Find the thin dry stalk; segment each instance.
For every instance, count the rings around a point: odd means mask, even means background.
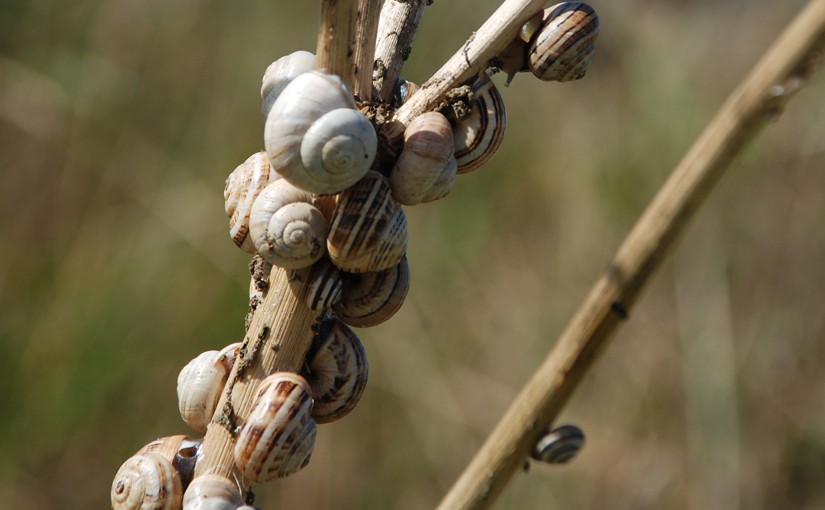
[[[376,75],[374,79],[374,85],[383,102],[387,103],[391,101],[394,88],[404,63],[411,51],[412,43],[427,3],[426,0],[386,0],[381,12],[376,47],[375,57]]]
[[[556,417],[599,353],[628,313],[655,269],[661,264],[699,207],[738,153],[769,122],[777,118],[785,105],[815,70],[825,43],[825,0],[812,0],[784,32],[747,77],[728,99],[673,172],[621,245],[607,268],[561,334],[548,356],[519,394],[477,454],[440,504],[441,509],[474,509],[489,507],[522,464],[540,435]]]
[[[275,371],[300,372],[313,337],[312,325],[317,320],[317,313],[310,310],[305,303],[308,282],[301,279],[303,272],[273,267],[268,277],[268,288],[263,295],[263,301],[257,305],[246,333],[240,358],[233,367],[203,442],[201,459],[197,463],[195,476],[214,473],[231,478],[233,474],[240,479],[234,467],[235,430],[242,425],[251,408],[259,381]],[[355,45],[357,0],[340,1],[326,0],[322,3],[322,18],[317,51],[316,66],[341,75],[352,87],[354,74],[354,51],[350,51]],[[243,486],[249,487],[249,481],[243,481]]]
[[[381,0],[359,0],[358,7],[357,39],[360,43],[355,46],[355,74],[353,88],[354,95],[358,98],[365,101],[371,101],[374,95],[372,78],[373,64],[375,57],[376,41],[380,11]]]

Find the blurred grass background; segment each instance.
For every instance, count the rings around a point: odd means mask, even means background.
[[[69,3],[4,0],[0,8],[0,229],[0,496],[3,508],[106,508],[113,474],[127,457],[153,438],[187,431],[176,411],[175,380],[179,369],[198,353],[241,339],[247,304],[247,257],[229,241],[221,196],[226,175],[263,144],[258,91],[262,72],[273,59],[297,49],[315,49],[318,2],[79,0]],[[261,507],[429,509],[440,499],[541,359],[640,211],[729,92],[801,7],[803,1],[593,1],[603,23],[594,64],[584,81],[549,85],[522,74],[503,92],[509,111],[508,136],[490,166],[461,178],[447,200],[408,209],[413,286],[405,306],[389,323],[361,332],[371,364],[370,384],[358,408],[343,421],[321,427],[311,465],[292,478],[258,487]],[[825,498],[825,80],[819,75],[733,167],[562,416],[586,429],[589,441],[579,459],[565,468],[538,466],[516,477],[497,508],[824,508]],[[422,83],[499,4],[485,1],[436,3],[427,10],[404,76]]]

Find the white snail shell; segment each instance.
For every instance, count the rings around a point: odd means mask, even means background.
[[[316,311],[323,311],[328,309],[340,300],[342,289],[342,278],[341,273],[328,259],[324,258],[313,265],[310,270],[307,276],[310,282],[306,294],[306,303],[309,308]]]
[[[183,494],[183,488],[180,476],[170,461],[157,452],[150,451],[137,454],[127,459],[117,472],[111,488],[111,501],[113,510],[176,510],[180,508]]]
[[[198,477],[192,482],[184,493],[182,510],[235,510],[244,503],[236,483],[222,476],[215,474],[207,474]]]
[[[334,319],[322,325],[322,338],[309,363],[307,379],[310,383],[314,400],[312,416],[318,424],[333,422],[343,417],[355,408],[366,386],[369,369],[365,350],[356,334],[343,322]]]
[[[584,76],[592,60],[592,56],[595,50],[594,43],[599,31],[600,21],[594,9],[583,2],[564,2],[545,9],[542,26],[534,36],[530,45],[528,56],[528,66],[535,76],[546,81],[566,81],[579,79]]]
[[[455,182],[457,164],[454,154],[454,138],[451,124],[445,116],[437,112],[427,112],[413,119],[404,132],[404,147],[390,175],[389,180],[393,196],[399,203],[406,205],[414,205],[439,199],[447,195]]]
[[[271,167],[265,152],[259,152],[251,156],[234,170],[226,180],[224,193],[225,201],[225,210],[230,219],[230,235],[236,245],[246,252],[252,254],[256,253],[254,246],[248,235],[249,229],[249,216],[253,203],[263,188],[280,177]]]
[[[458,164],[457,173],[466,173],[479,168],[487,162],[499,148],[506,130],[507,120],[506,110],[503,99],[498,90],[486,74],[482,74],[480,78],[473,84],[474,98],[470,115],[463,119],[457,120],[453,131],[455,142],[455,156]]]
[[[177,472],[180,478],[184,491],[191,481],[194,475],[196,460],[202,444],[202,439],[193,439],[185,435],[175,435],[166,437],[159,438],[149,443],[139,450],[135,455],[151,452],[157,453],[172,463],[173,467]]]
[[[333,306],[333,314],[344,322],[355,327],[370,327],[375,326],[385,321],[395,314],[402,306],[409,289],[410,281],[410,271],[406,256],[398,264],[384,271],[359,274],[345,274],[341,298],[337,304]]]
[[[560,464],[568,462],[580,451],[584,444],[585,440],[584,432],[577,426],[567,424],[553,429],[548,433],[542,436],[536,444],[531,454],[532,458],[542,462],[554,464]]]
[[[264,118],[266,118],[272,106],[277,98],[286,86],[297,76],[311,70],[315,67],[315,55],[309,51],[299,50],[280,58],[268,66],[262,78],[261,96],[262,102],[261,112]]]
[[[260,194],[252,206],[249,220],[250,236],[257,251],[271,264],[290,269],[296,269],[308,267],[323,256],[328,229],[327,221],[319,209],[314,206],[314,199],[311,193],[296,188],[283,178],[268,185]]]
[[[406,217],[401,207],[391,196],[391,190],[385,177],[376,171],[370,171],[363,179],[340,194],[330,227],[327,244],[330,260],[341,270],[352,273],[371,272],[387,269],[397,264],[405,254],[408,237]]]
[[[372,125],[366,117],[356,110],[352,94],[340,78],[317,71],[311,71],[299,75],[286,86],[270,110],[265,127],[265,146],[271,164],[279,174],[298,188],[317,194],[328,194],[340,192],[358,181],[367,171],[375,158],[377,147],[377,136]]]
[[[310,416],[312,408],[312,396],[310,386],[305,379],[294,373],[278,372],[269,376],[260,383],[250,414],[240,431],[234,451],[235,464],[243,476],[255,482],[262,482],[290,475],[299,470],[309,462],[316,435],[316,423]]]
[[[188,363],[180,372],[177,381],[177,392],[181,417],[191,429],[202,434],[206,432],[208,423],[210,422],[240,346],[240,342],[229,346],[221,351],[215,350],[204,352]]]

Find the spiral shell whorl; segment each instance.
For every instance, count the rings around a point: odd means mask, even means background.
[[[234,482],[222,476],[215,474],[205,474],[195,479],[184,493],[182,510],[235,510],[244,503],[238,488]]]
[[[177,392],[181,417],[192,430],[202,434],[206,432],[207,426],[213,414],[230,369],[219,360],[221,353],[215,349],[201,354],[187,364],[181,371],[177,379]]]
[[[171,510],[180,508],[183,494],[182,484],[178,474],[171,462],[158,453],[154,452],[145,452],[129,458],[121,467],[117,473],[113,482],[111,492],[111,501],[113,510]]]
[[[356,110],[352,95],[340,78],[315,71],[311,71],[299,75],[288,84],[272,107],[267,117],[264,136],[266,149],[271,164],[279,174],[298,188],[317,194],[337,193],[352,185],[366,173],[375,157],[377,149],[377,136],[374,129],[367,119]],[[351,110],[345,113],[335,111],[340,109]]]
[[[366,386],[369,369],[365,350],[356,334],[340,320],[332,320],[328,329],[309,364],[309,375],[307,379],[311,384],[314,401],[312,416],[319,424],[328,423],[342,418],[355,408]]]
[[[268,66],[262,78],[261,97],[262,101],[261,114],[266,118],[272,106],[285,87],[297,76],[313,69],[315,65],[315,55],[308,51],[300,50],[280,58]]]
[[[537,77],[546,81],[568,81],[582,78],[589,67],[595,48],[594,43],[599,32],[600,22],[598,16],[593,8],[583,2],[565,2],[545,9],[542,27],[534,37],[529,49],[528,64],[531,71]]]
[[[251,156],[234,170],[226,180],[224,193],[226,214],[230,219],[230,235],[237,246],[247,253],[254,254],[255,248],[249,236],[249,216],[253,203],[263,188],[280,177],[271,167],[265,152],[259,152]]]
[[[261,482],[287,476],[297,471],[308,463],[314,444],[316,432],[316,424],[310,415],[312,407],[311,386],[298,374],[278,372],[269,376],[260,383],[250,414],[240,431],[234,451],[234,458],[237,467],[243,476],[255,482]]]
[[[328,229],[327,222],[322,213],[313,205],[314,199],[310,193],[297,189],[284,180],[278,180],[268,185],[257,198],[250,213],[250,236],[257,251],[271,264],[286,268],[295,269],[308,267],[323,256]]]
[[[333,314],[347,324],[356,327],[372,327],[382,323],[390,318],[401,308],[408,292],[410,284],[410,271],[407,258],[403,257],[399,264],[383,271],[358,274],[346,274],[339,302],[333,306]]]
[[[505,105],[500,93],[487,75],[483,75],[473,86],[474,98],[471,114],[466,118],[457,121],[453,130],[455,141],[455,157],[458,164],[457,173],[462,174],[480,168],[491,158],[498,149],[503,139],[507,123],[507,117]]]

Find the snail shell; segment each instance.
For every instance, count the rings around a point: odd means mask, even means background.
[[[237,485],[232,481],[222,476],[215,474],[206,474],[195,479],[186,490],[182,500],[183,510],[235,510],[244,503]]]
[[[328,423],[340,419],[354,409],[360,399],[368,380],[368,366],[366,353],[357,335],[343,322],[333,319],[324,328],[322,339],[309,364],[307,379],[310,383],[314,400],[312,416],[318,424]]]
[[[333,308],[333,314],[349,325],[356,327],[370,327],[375,326],[385,321],[395,314],[402,306],[409,289],[410,281],[410,271],[406,256],[398,264],[384,271],[345,275],[340,301]]]
[[[188,363],[180,372],[177,381],[177,390],[179,405],[179,410],[182,418],[192,430],[204,434],[214,413],[220,396],[240,347],[240,342],[229,346],[221,351],[215,350],[204,352]]]
[[[290,475],[296,472],[308,463],[314,445],[316,433],[316,422],[311,418],[312,400],[311,387],[304,378],[294,373],[278,372],[269,376],[261,382],[249,416],[240,431],[234,451],[234,458],[237,467],[243,476],[255,482],[262,482]]]
[[[584,444],[585,440],[584,432],[577,426],[568,424],[559,426],[540,438],[532,452],[531,457],[536,460],[547,463],[561,464],[569,461],[580,451]]]
[[[294,187],[283,178],[266,186],[255,201],[251,209],[249,222],[250,236],[257,251],[271,264],[290,269],[296,269],[308,267],[323,256],[328,229],[327,221],[319,209],[315,207],[312,194]]]
[[[376,171],[369,171],[366,176],[353,186],[341,193],[331,223],[327,243],[330,259],[340,270],[353,273],[380,271],[396,265],[405,254],[408,237],[406,217],[400,205],[392,198],[390,187],[385,177]]]
[[[377,148],[377,136],[372,125],[366,117],[356,110],[352,94],[340,78],[317,71],[310,71],[297,76],[284,89],[270,110],[265,125],[265,145],[270,162],[277,172],[296,187],[317,194],[328,194],[340,192],[355,183],[366,173],[375,157]]]
[[[583,78],[592,60],[592,56],[595,50],[594,43],[599,31],[600,21],[594,9],[583,2],[564,2],[545,9],[542,26],[532,39],[528,55],[528,66],[535,76],[546,81],[568,81]]]
[[[420,86],[404,78],[400,78],[393,94],[393,101],[394,105],[399,106],[408,101],[412,96],[415,93],[420,89]]]
[[[318,311],[323,311],[328,309],[340,299],[342,288],[342,279],[340,271],[327,259],[323,258],[311,267],[308,277],[310,281],[306,296],[306,304],[311,310]]]
[[[185,435],[176,435],[160,438],[155,440],[146,445],[137,452],[136,455],[151,452],[157,453],[172,463],[173,468],[178,472],[184,491],[192,480],[194,473],[196,461],[198,455],[203,441],[199,439],[192,439]]]
[[[454,141],[452,127],[445,116],[437,112],[427,112],[413,119],[405,131],[403,149],[389,177],[389,181],[393,196],[400,203],[406,205],[414,205],[439,199],[447,195],[455,182],[457,164],[454,154]]]
[[[175,510],[181,507],[183,492],[182,482],[178,472],[169,460],[157,452],[150,451],[137,454],[127,459],[117,472],[111,488],[111,501],[113,510]]]
[[[498,90],[486,74],[482,74],[480,78],[473,84],[474,98],[470,115],[457,121],[453,130],[455,142],[455,155],[458,165],[457,171],[459,174],[469,172],[482,166],[492,157],[502,142],[507,122],[507,117],[504,102]]]
[[[226,180],[224,193],[225,201],[225,210],[230,219],[230,235],[234,242],[244,251],[251,254],[255,253],[254,245],[248,236],[249,226],[249,216],[252,205],[263,188],[268,184],[279,178],[278,174],[272,170],[265,152],[259,152],[251,156],[234,170]]]
[[[286,86],[297,76],[311,70],[315,67],[315,55],[309,51],[300,50],[280,58],[268,66],[262,78],[261,97],[262,101],[261,114],[266,118],[272,106],[277,98]]]

